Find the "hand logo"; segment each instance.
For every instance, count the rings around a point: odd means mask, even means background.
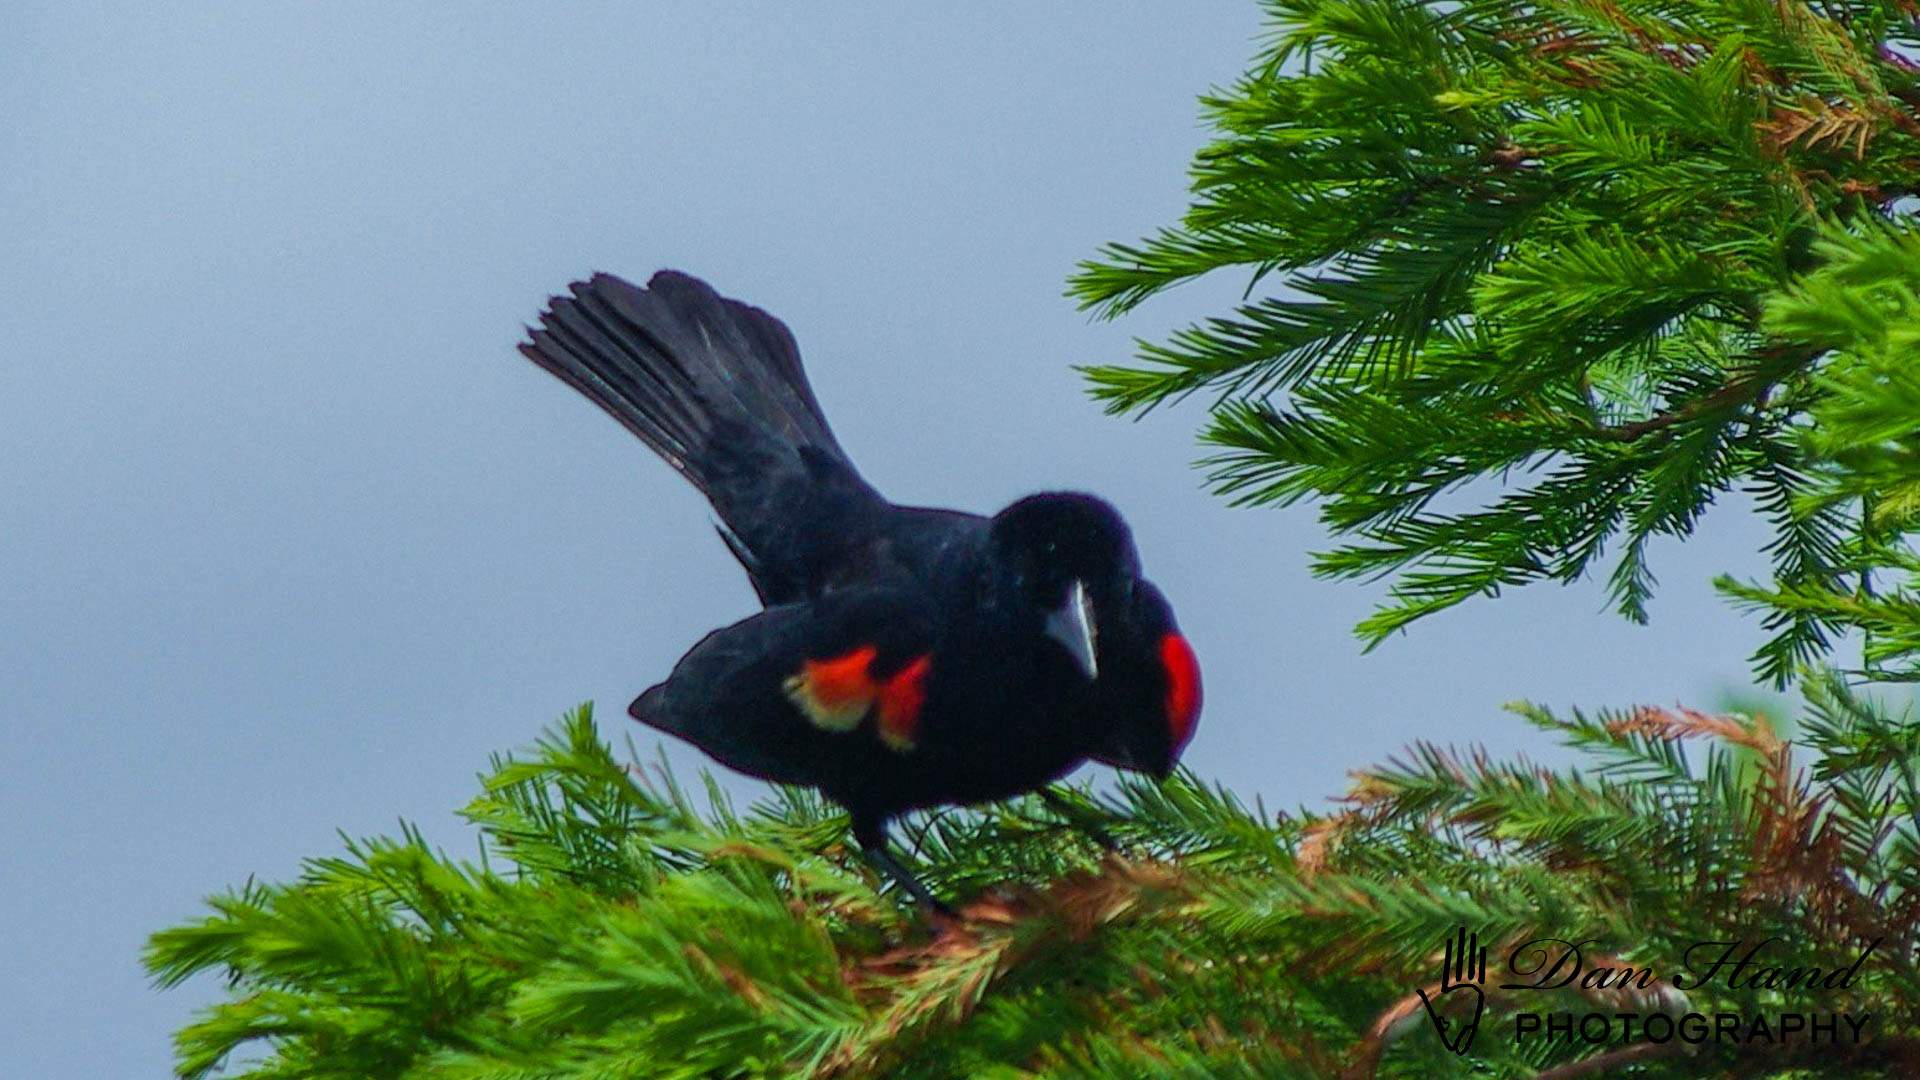
[[[1456,1054],[1465,1055],[1474,1037],[1486,1004],[1483,986],[1486,979],[1487,950],[1477,944],[1477,931],[1471,937],[1463,926],[1454,937],[1445,942],[1442,978],[1438,991],[1430,996],[1424,988],[1417,991],[1444,1044]],[[1472,1001],[1470,1014],[1460,1019],[1443,1016],[1440,1008],[1449,995]]]

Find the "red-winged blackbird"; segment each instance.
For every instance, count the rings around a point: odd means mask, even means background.
[[[1089,758],[1165,776],[1190,737],[1200,706],[1200,672],[1162,593],[1143,578],[1129,528],[1110,505],[1091,495],[1055,492],[1028,496],[992,517],[891,504],[863,480],[827,426],[787,327],[764,311],[718,295],[698,278],[663,270],[644,289],[602,273],[553,301],[520,350],[622,423],[705,494],[717,512],[721,537],[745,569],[766,610],[708,635],[628,710],[638,721],[687,740],[733,769],[768,780],[816,787],[850,811],[855,836],[873,862],[929,906],[941,906],[885,849],[886,823],[905,810],[949,803],[970,804],[1038,790]]]

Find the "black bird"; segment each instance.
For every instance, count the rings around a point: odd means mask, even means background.
[[[643,288],[601,273],[552,301],[520,351],[621,422],[701,491],[716,510],[721,537],[746,571],[766,610],[708,635],[628,708],[634,719],[693,743],[727,766],[770,781],[814,786],[849,810],[856,838],[873,862],[929,907],[940,905],[886,850],[889,819],[912,808],[986,801],[1038,790],[1089,758],[1165,776],[1190,737],[1200,704],[1199,670],[1163,595],[1142,577],[1130,530],[1114,508],[1092,495],[1059,491],[1028,496],[992,516],[892,504],[866,483],[835,440],[806,378],[793,338],[782,322],[687,275],[662,270]]]

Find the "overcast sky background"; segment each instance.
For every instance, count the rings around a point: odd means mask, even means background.
[[[1521,696],[1563,706],[1700,701],[1740,682],[1759,631],[1711,597],[1710,573],[1757,571],[1759,530],[1738,507],[1711,515],[1698,542],[1656,550],[1664,590],[1645,629],[1608,615],[1600,586],[1536,587],[1448,614],[1364,657],[1349,632],[1378,590],[1310,579],[1307,553],[1326,544],[1311,509],[1233,510],[1204,492],[1191,465],[1197,402],[1133,424],[1101,415],[1068,365],[1123,358],[1130,343],[1224,308],[1244,279],[1188,286],[1116,325],[1092,323],[1061,296],[1064,277],[1102,241],[1137,238],[1184,209],[1186,160],[1205,139],[1194,98],[1242,71],[1260,27],[1251,3],[1159,4],[833,5],[830,18],[764,5],[529,5],[379,4],[9,5],[0,68],[0,340],[0,701],[8,734],[0,767],[0,917],[9,977],[0,982],[0,1074],[49,1077],[160,1075],[170,1035],[217,986],[155,993],[137,965],[145,934],[199,913],[201,897],[256,876],[280,880],[348,834],[387,832],[404,816],[460,854],[473,842],[454,816],[490,753],[524,744],[573,703],[596,698],[612,734],[628,735],[623,706],[702,634],[755,606],[697,496],[621,429],[512,350],[546,297],[585,272],[685,268],[787,320],[843,445],[894,499],[990,511],[1036,488],[1078,487],[1106,494],[1131,517],[1150,572],[1172,597],[1206,668],[1207,706],[1188,764],[1274,806],[1338,794],[1348,771],[1421,737],[1541,752],[1545,744],[1498,706]]]

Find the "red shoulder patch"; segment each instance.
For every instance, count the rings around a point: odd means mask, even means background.
[[[866,645],[836,657],[804,661],[800,671],[784,680],[785,695],[815,726],[835,732],[851,731],[864,719],[880,689],[868,670],[878,651],[875,646]]]
[[[931,654],[923,654],[881,683],[878,690],[878,735],[889,748],[903,752],[913,749],[921,710],[925,703],[926,693],[925,681],[931,666]]]
[[[1167,678],[1164,706],[1173,753],[1176,757],[1191,737],[1202,703],[1201,675],[1196,655],[1184,637],[1176,633],[1168,633],[1162,637],[1160,644],[1160,659]]]

